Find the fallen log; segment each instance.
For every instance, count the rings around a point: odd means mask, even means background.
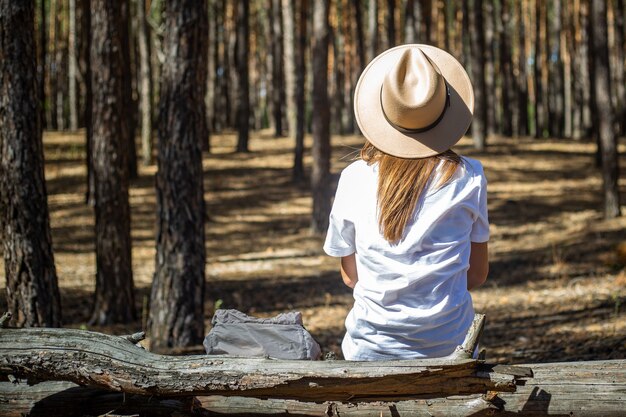
[[[356,416],[372,417],[421,416],[532,416],[614,417],[626,415],[626,360],[533,364],[523,365],[533,368],[535,377],[518,386],[516,392],[506,392],[393,402],[350,402],[328,401],[319,403],[274,399],[260,400],[255,398],[211,396],[168,398],[131,395],[78,386],[69,382],[47,382],[31,386],[21,383],[0,382],[0,415],[9,417],[27,415],[33,417],[62,415],[68,417],[88,415],[112,415],[207,416],[216,415],[249,416]]]
[[[411,398],[433,398],[499,391],[514,391],[517,379],[531,376],[530,370],[524,368],[493,366],[474,359],[441,358],[437,359],[402,361],[356,362],[344,361],[291,361],[260,358],[240,358],[200,355],[178,357],[154,354],[136,346],[125,338],[74,329],[0,329],[0,375],[4,375],[36,381],[68,381],[105,390],[152,396],[198,396],[213,395],[289,399],[304,401],[393,401]]]

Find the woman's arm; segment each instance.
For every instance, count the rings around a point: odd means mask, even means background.
[[[469,264],[470,264],[469,269],[467,272],[467,287],[469,291],[482,285],[486,280],[489,269],[488,254],[488,242],[479,243],[471,242],[471,250]]]
[[[340,269],[343,280],[346,285],[351,288],[354,288],[358,280],[358,276],[357,271],[355,253],[341,258],[341,265]]]

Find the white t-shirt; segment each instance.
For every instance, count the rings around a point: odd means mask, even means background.
[[[463,156],[460,166],[450,181],[442,187],[427,186],[416,206],[415,215],[406,227],[403,238],[395,244],[389,244],[380,233],[377,212],[377,190],[378,172],[377,163],[370,166],[362,160],[351,163],[341,174],[330,218],[330,224],[323,249],[329,256],[342,257],[356,253],[358,280],[354,288],[354,305],[345,322],[347,332],[342,343],[343,356],[349,360],[372,360],[438,357],[449,355],[463,340],[474,316],[471,297],[467,288],[467,271],[469,267],[470,242],[488,242],[489,234],[486,194],[486,180],[480,162]]]

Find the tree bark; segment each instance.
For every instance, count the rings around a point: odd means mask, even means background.
[[[534,36],[533,73],[533,80],[534,102],[535,106],[534,111],[534,124],[535,128],[534,135],[537,138],[543,137],[544,131],[544,116],[543,97],[542,70],[542,51],[541,22],[541,4],[542,0],[535,0],[534,17]]]
[[[237,32],[236,55],[237,77],[238,82],[237,91],[237,127],[238,133],[237,152],[249,152],[249,130],[250,110],[249,87],[248,54],[249,56],[249,2],[244,1],[239,3],[237,10]]]
[[[141,121],[142,163],[147,166],[153,162],[152,147],[152,116],[153,112],[152,99],[153,89],[152,87],[150,35],[146,18],[146,0],[135,0],[137,26],[137,35],[139,55],[139,82]]]
[[[45,109],[46,97],[45,93],[46,89],[46,67],[47,51],[48,47],[47,42],[46,7],[46,0],[38,0],[40,22],[39,23],[39,34],[38,63],[37,67],[38,75],[39,94],[40,104],[39,109],[41,113],[40,118],[42,131],[46,129],[46,114]]]
[[[331,122],[332,132],[336,134],[344,134],[342,122],[345,104],[344,103],[344,84],[346,75],[345,66],[345,42],[344,35],[342,31],[343,14],[341,0],[335,1],[334,18],[336,27],[330,26],[330,34],[333,54],[332,77],[331,87],[332,91],[332,97],[331,104],[332,108],[331,115]]]
[[[590,57],[589,42],[589,0],[575,0],[574,5],[574,16],[577,20],[575,37],[577,41],[577,50],[575,56],[575,64],[573,65],[574,77],[577,81],[574,85],[574,102],[575,104],[573,122],[573,130],[572,134],[574,139],[578,140],[590,134],[591,126],[590,94],[591,88],[591,82],[589,58]]]
[[[371,61],[378,53],[378,45],[379,41],[378,30],[378,0],[368,0],[368,41],[369,39],[368,48],[368,61]]]
[[[313,205],[312,232],[321,234],[327,230],[331,206],[330,185],[330,138],[329,123],[330,119],[329,108],[327,71],[328,63],[329,24],[328,20],[329,10],[329,0],[314,0],[313,19],[313,47],[312,56],[313,78],[313,109],[312,113],[313,145],[312,153],[313,159],[313,165],[311,181],[311,186],[313,198]]]
[[[128,175],[130,179],[134,179],[138,177],[137,164],[137,156],[135,139],[136,121],[136,103],[133,98],[132,77],[130,46],[131,39],[130,32],[130,4],[129,0],[120,0],[120,20],[119,25],[122,54],[122,93],[124,116],[122,120],[123,126],[123,144],[127,153],[126,160],[128,167]]]
[[[517,103],[513,98],[513,77],[511,59],[511,41],[509,33],[510,29],[510,11],[506,0],[501,0],[500,5],[500,14],[501,18],[497,28],[499,35],[499,58],[500,62],[499,69],[501,85],[500,126],[500,133],[509,138],[512,134],[512,115],[518,112],[514,108]]]
[[[395,0],[387,0],[386,15],[386,50],[396,45],[396,41],[395,39],[396,35],[395,14]]]
[[[420,0],[404,0],[404,41],[409,44],[417,43],[418,33],[416,25],[416,20],[415,5],[420,4]]]
[[[471,57],[471,76],[474,87],[475,104],[474,105],[474,115],[472,125],[472,134],[475,148],[480,151],[484,150],[486,146],[486,126],[487,122],[486,105],[486,96],[485,75],[484,71],[485,65],[485,58],[483,53],[485,45],[483,34],[483,25],[482,0],[471,0],[468,10],[469,14],[468,18],[469,22]]]
[[[131,255],[130,212],[128,190],[128,173],[127,150],[124,114],[119,110],[125,108],[126,103],[123,96],[123,62],[120,1],[115,0],[91,0],[92,39],[91,58],[93,98],[92,111],[93,136],[92,160],[95,185],[96,243],[96,287],[90,324],[103,325],[133,321],[136,317],[134,302]]]
[[[224,8],[226,14],[224,18],[226,33],[225,44],[226,50],[225,55],[228,62],[228,66],[229,70],[225,71],[225,76],[229,78],[228,101],[229,105],[228,122],[228,127],[236,128],[237,120],[237,103],[238,90],[237,67],[236,59],[237,49],[237,38],[236,15],[239,3],[238,1],[232,1],[226,0]]]
[[[295,85],[296,79],[296,56],[295,58],[296,43],[295,45],[297,35],[296,31],[295,0],[282,0],[282,7],[284,15],[283,23],[284,45],[284,55],[283,59],[285,79],[286,101],[286,108],[288,124],[289,136],[295,143],[296,129],[296,99]]]
[[[207,108],[207,123],[208,135],[203,147],[203,151],[211,152],[210,134],[215,132],[216,125],[215,121],[216,117],[216,99],[218,90],[217,79],[217,73],[219,65],[219,44],[218,42],[220,29],[218,25],[219,19],[218,12],[219,14],[218,0],[209,0],[208,4],[209,12],[209,22],[208,20],[209,33],[207,57],[208,68],[207,81],[208,79],[206,104]]]
[[[0,0],[0,237],[4,259],[8,308],[17,326],[61,326],[60,298],[52,248],[44,171],[39,89],[34,32],[34,2],[17,2],[10,0]]]
[[[439,358],[418,360],[359,362],[349,361],[307,361],[203,355],[176,356],[158,355],[135,346],[125,338],[72,329],[49,329],[42,331],[23,329],[0,329],[0,374],[39,381],[60,380],[131,394],[163,396],[219,395],[264,398],[296,399],[304,401],[343,401],[360,402],[426,398],[441,398],[453,395],[468,395],[490,391],[509,392],[515,391],[518,380],[532,377],[532,370],[525,368],[488,364],[472,359]]]
[[[358,75],[365,67],[366,63],[365,46],[364,37],[363,20],[361,2],[358,0],[351,0],[351,4],[354,15],[355,38],[356,46],[356,54],[358,58]]]
[[[173,347],[182,347],[201,343],[204,337],[204,314],[203,310],[205,274],[204,200],[200,140],[205,113],[204,102],[206,82],[206,60],[201,57],[207,53],[206,43],[207,33],[204,21],[207,15],[206,2],[200,8],[195,0],[173,0],[168,2],[165,20],[164,46],[165,58],[161,91],[158,137],[157,208],[157,245],[156,264],[150,303],[149,329],[152,349],[158,351]]]
[[[45,110],[45,124],[47,129],[56,129],[56,106],[54,106],[56,94],[56,69],[55,62],[57,43],[57,21],[56,16],[57,4],[57,0],[49,0],[48,27],[48,50],[45,73],[45,86],[46,90],[44,106]]]
[[[216,8],[219,8],[219,12],[215,15],[219,17],[218,27],[220,27],[218,43],[219,59],[219,63],[221,70],[217,76],[217,84],[218,88],[216,94],[216,107],[221,110],[215,114],[215,131],[223,131],[229,124],[229,116],[231,112],[231,103],[229,99],[230,95],[230,66],[228,52],[228,43],[229,45],[228,33],[226,29],[227,0],[217,0]]]
[[[553,6],[551,19],[548,16],[548,29],[551,29],[547,37],[551,37],[549,59],[550,111],[550,128],[551,136],[560,138],[564,136],[564,67],[563,56],[565,52],[565,46],[564,37],[566,29],[564,29],[562,18],[562,0],[553,0],[552,5]]]
[[[55,67],[55,92],[53,99],[55,110],[56,126],[57,130],[62,131],[66,128],[64,109],[67,85],[66,58],[67,39],[65,31],[65,21],[64,17],[65,11],[65,5],[63,1],[57,1],[55,13],[52,17],[55,21],[56,28],[54,65]]]
[[[434,416],[461,417],[491,415],[540,416],[623,417],[623,392],[626,387],[623,360],[606,361],[533,364],[522,365],[533,368],[533,378],[517,386],[516,392],[500,392],[496,394],[459,396],[438,399],[364,403],[326,401],[318,403],[290,400],[213,396],[170,398],[129,395],[83,387],[67,382],[45,382],[32,386],[7,382],[0,382],[0,395],[8,401],[0,404],[0,413],[9,417],[63,415],[67,417],[90,415],[101,415],[113,410],[130,414],[148,413],[167,416],[208,415],[223,415],[314,416],[353,416],[357,417]]]
[[[296,76],[295,85],[296,107],[296,118],[295,141],[293,173],[293,178],[294,182],[299,183],[304,181],[304,167],[303,165],[306,110],[305,106],[306,102],[306,76],[307,70],[306,66],[307,38],[307,23],[309,8],[309,4],[308,0],[299,0],[298,5],[299,22],[298,29],[298,47],[296,53]]]
[[[612,0],[612,6],[614,21],[614,48],[615,66],[614,70],[615,78],[615,96],[617,105],[615,108],[616,119],[619,124],[619,129],[618,133],[621,135],[626,135],[626,91],[625,68],[624,63],[626,52],[625,42],[624,23],[626,16],[624,0]]]
[[[526,44],[526,28],[523,15],[524,11],[521,2],[514,2],[515,12],[516,17],[515,24],[515,31],[517,34],[517,49],[518,53],[514,55],[514,62],[516,74],[515,79],[517,97],[516,95],[517,105],[516,107],[518,112],[513,119],[513,134],[516,136],[524,136],[528,134],[528,96],[527,73],[526,67],[527,63]]]
[[[607,0],[592,0],[593,43],[594,55],[593,65],[594,69],[594,100],[597,114],[599,142],[602,164],[603,190],[604,200],[604,214],[606,218],[612,218],[620,216],[620,199],[618,182],[619,176],[617,141],[615,130],[615,122],[611,97],[610,75],[607,36]]]
[[[281,2],[284,16],[283,23],[284,46],[283,50],[284,54],[283,59],[285,79],[286,101],[286,107],[289,135],[292,140],[295,136],[296,115],[295,102],[295,51],[296,31],[295,4],[295,0],[282,0]]]
[[[496,15],[493,1],[487,1],[484,5],[484,13],[485,19],[480,21],[484,23],[484,39],[483,43],[484,47],[484,90],[483,94],[486,108],[485,109],[486,124],[485,129],[485,135],[492,135],[496,133],[496,115],[497,110],[496,106],[498,103],[496,91],[496,75],[495,71],[496,55],[496,42],[494,42],[495,34],[495,27]],[[471,7],[482,7],[482,0],[478,5],[470,6]],[[482,23],[476,29],[482,32]],[[472,51],[472,57],[475,52]]]
[[[272,14],[270,31],[272,32],[272,41],[271,45],[272,51],[271,55],[272,59],[272,111],[275,133],[275,137],[282,137],[284,128],[283,124],[285,95],[283,67],[283,52],[282,13],[280,0],[270,0],[271,6],[269,13]]]
[[[574,35],[573,27],[574,17],[572,16],[573,8],[571,2],[565,2],[561,8],[561,16],[563,28],[560,35],[560,41],[563,64],[563,136],[567,138],[572,138],[573,132],[573,94],[572,71],[572,58],[574,54]]]
[[[78,116],[77,83],[77,69],[78,65],[77,60],[77,53],[76,46],[77,40],[76,23],[76,0],[69,0],[69,26],[68,49],[68,54],[69,58],[68,63],[68,94],[69,116],[69,127],[70,131],[75,132],[78,128]]]
[[[428,44],[432,42],[431,30],[432,30],[432,0],[415,0],[421,2],[423,21],[421,37],[422,40],[421,43],[426,43]],[[467,2],[463,2],[464,6],[467,6]]]
[[[85,133],[86,155],[85,160],[87,179],[85,201],[91,207],[95,207],[95,184],[93,164],[93,135],[92,112],[92,104],[93,100],[91,62],[91,45],[92,41],[91,24],[91,11],[90,0],[81,0],[81,30],[85,35],[81,41],[81,66],[85,87],[85,92],[83,109],[85,128]]]

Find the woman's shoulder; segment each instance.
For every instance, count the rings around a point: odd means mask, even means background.
[[[374,170],[373,166],[368,165],[364,160],[358,159],[360,160],[356,160],[343,169],[341,173],[341,182],[352,181],[361,182],[366,180],[366,179],[374,174]]]
[[[475,159],[463,156],[461,158],[461,167],[460,165],[461,176],[468,178],[476,179],[480,179],[482,181],[486,181],[483,166],[481,162]]]
[[[465,156],[461,156],[461,159],[463,167],[471,173],[479,175],[483,175],[484,173],[483,165],[482,164],[479,160],[475,159]]]

